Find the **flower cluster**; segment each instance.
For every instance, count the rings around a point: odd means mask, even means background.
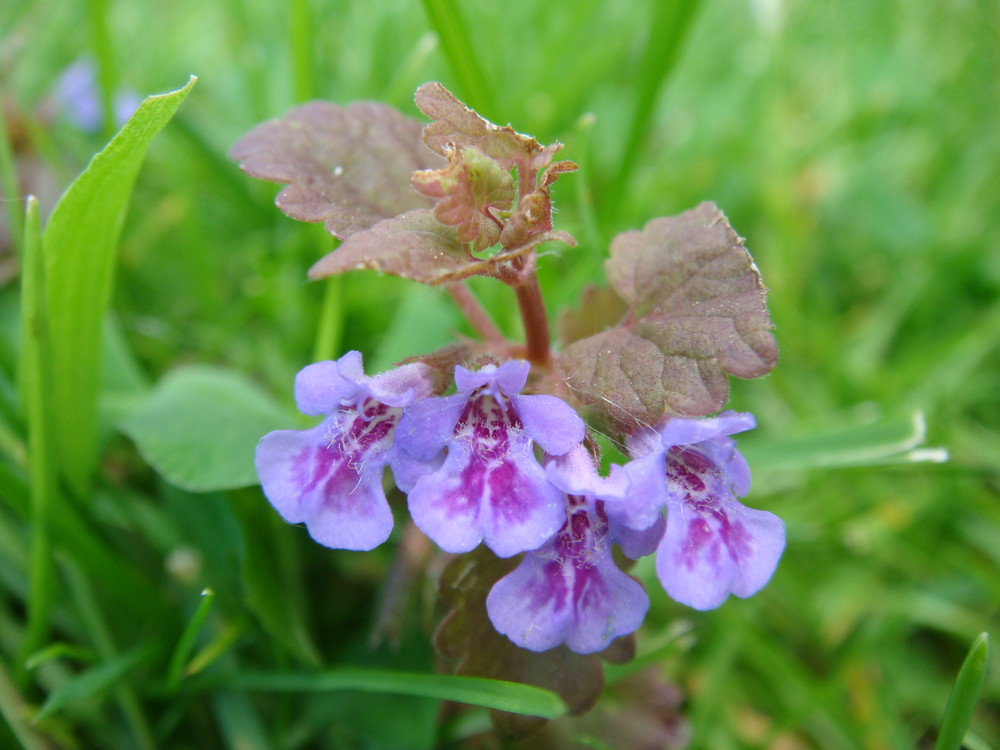
[[[730,436],[754,427],[753,416],[726,410],[729,376],[752,379],[769,373],[778,357],[759,270],[721,211],[710,202],[613,237],[604,267],[606,283],[587,287],[578,307],[561,310],[554,343],[537,271],[542,243],[578,244],[571,235],[553,227],[552,189],[578,165],[555,157],[562,148],[484,120],[437,82],[418,88],[414,104],[430,121],[418,122],[383,104],[309,102],[248,132],[231,150],[245,172],[283,184],[275,204],[291,218],[320,223],[342,242],[309,269],[311,279],[369,269],[447,290],[475,334],[433,352],[421,352],[393,371],[368,377],[357,351],[304,368],[295,382],[299,409],[323,420],[311,430],[271,432],[259,444],[255,460],[265,495],[286,521],[305,524],[314,539],[330,547],[368,551],[389,538],[394,518],[384,489],[388,468],[417,528],[455,558],[441,576],[441,597],[449,606],[435,637],[436,650],[461,674],[539,683],[538,673],[561,676],[552,684],[577,712],[600,692],[593,655],[639,627],[651,603],[642,585],[617,566],[625,560],[655,554],[657,575],[671,598],[696,609],[716,608],[731,594],[746,598],[771,577],[784,545],[784,526],[772,514],[744,507],[737,499],[749,492],[750,471]],[[465,282],[478,275],[509,286],[523,322],[524,342],[509,341]],[[592,427],[624,445],[628,460],[603,472]]]
[[[417,526],[446,552],[465,553],[483,543],[500,558],[526,553],[518,566],[493,586],[486,603],[494,627],[522,648],[541,652],[562,644],[578,653],[594,653],[639,627],[650,605],[644,587],[617,567],[612,554],[613,543],[632,559],[655,552],[657,573],[669,596],[698,610],[718,607],[730,593],[746,598],[769,580],[784,546],[783,522],[769,513],[744,507],[736,498],[749,492],[750,472],[729,435],[754,427],[753,416],[729,411],[708,419],[672,418],[627,436],[632,460],[601,477],[587,443],[584,422],[566,402],[550,394],[523,395],[531,366],[523,359],[471,369],[455,366],[453,395],[437,395],[430,367],[415,362],[373,377],[364,375],[360,352],[352,351],[337,360],[312,364],[297,375],[295,394],[301,412],[325,418],[312,430],[271,432],[259,442],[255,461],[266,497],[287,522],[304,522],[313,538],[328,547],[369,550],[387,540],[394,521],[383,487],[384,468],[390,466],[396,485],[407,494],[410,514]]]

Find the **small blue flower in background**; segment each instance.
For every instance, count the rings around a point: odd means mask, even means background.
[[[446,449],[444,462],[408,487],[410,512],[417,526],[443,549],[450,552],[467,552],[483,541],[501,558],[540,547],[566,522],[564,494],[550,484],[533,451],[535,444],[552,457],[564,454],[584,439],[584,422],[569,405],[552,395],[518,395],[526,382],[530,364],[516,359],[498,366],[490,364],[474,372],[458,365],[455,372],[456,394],[428,399],[408,409],[399,427],[397,440],[401,450],[417,461],[436,462]]]
[[[771,578],[785,545],[784,523],[771,513],[745,507],[734,498],[749,493],[751,472],[729,435],[754,428],[756,422],[751,414],[726,411],[713,418],[697,419],[671,418],[654,430],[646,430],[629,437],[629,450],[636,458],[625,467],[632,481],[631,502],[655,508],[665,505],[667,512],[666,530],[657,550],[657,575],[669,595],[677,601],[700,610],[716,608],[731,594],[746,598],[761,589]],[[641,514],[633,512],[632,520]]]
[[[369,551],[386,540],[393,526],[393,517],[385,495],[382,480],[385,466],[390,462],[394,448],[394,433],[405,408],[430,395],[433,382],[428,366],[413,363],[373,377],[364,375],[361,353],[353,350],[336,361],[323,361],[304,368],[296,377],[295,395],[298,408],[306,415],[327,415],[319,426],[306,431],[284,430],[267,433],[258,444],[254,458],[264,494],[282,517],[290,523],[305,522],[311,537],[327,547]]]
[[[95,65],[91,60],[84,58],[74,62],[64,69],[56,83],[54,94],[57,107],[75,127],[82,131],[91,133],[100,131],[103,123],[103,117]],[[125,123],[141,102],[141,98],[134,92],[127,90],[115,93],[114,104],[115,125],[119,127]]]
[[[521,647],[538,652],[563,644],[575,652],[585,654],[605,650],[615,638],[633,632],[642,622],[649,608],[649,599],[642,585],[618,569],[612,557],[613,529],[605,512],[607,503],[623,500],[628,484],[623,472],[614,472],[608,479],[598,475],[592,458],[583,446],[579,445],[564,456],[550,460],[545,469],[550,483],[561,491],[564,497],[564,523],[554,537],[538,550],[527,553],[518,567],[494,585],[486,601],[489,618],[496,629]]]

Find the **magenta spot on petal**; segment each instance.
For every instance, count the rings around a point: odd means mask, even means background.
[[[575,618],[579,619],[580,614],[601,605],[608,597],[605,583],[596,562],[603,559],[609,545],[607,519],[600,508],[592,512],[585,497],[567,495],[568,519],[550,544],[554,559],[546,565],[556,567],[572,578],[572,601]]]
[[[752,555],[752,538],[743,525],[739,523],[731,523],[726,516],[726,521],[720,530],[720,534],[723,540],[734,559],[738,560]]]
[[[704,518],[696,517],[689,522],[687,533],[683,544],[676,554],[676,562],[685,566],[690,571],[697,566],[699,558],[707,546],[709,556],[713,561],[717,561],[719,552],[717,541],[709,523]]]
[[[356,492],[364,484],[362,474],[367,464],[371,469],[384,465],[391,434],[401,415],[401,409],[390,407],[369,397],[363,403],[341,406],[325,442],[317,446],[306,448],[293,458],[293,469],[296,473],[296,482],[302,486],[301,499],[312,498],[312,501],[343,508],[351,507],[367,494]]]
[[[456,516],[469,516],[478,517],[478,508],[480,500],[483,494],[486,481],[486,467],[473,456],[461,473],[459,483],[454,493],[442,498],[439,504],[444,506],[447,517],[452,518]]]
[[[542,569],[542,578],[545,584],[537,588],[532,592],[531,604],[533,608],[541,608],[547,602],[551,600],[554,613],[560,612],[567,604],[567,589],[562,566],[558,561],[551,560],[545,563]]]
[[[467,403],[456,425],[454,440],[465,442],[469,455],[468,463],[462,471],[456,492],[440,501],[449,517],[478,515],[480,502],[487,497],[498,520],[514,525],[522,523],[530,517],[536,493],[520,472],[510,455],[512,442],[520,442],[523,425],[510,403],[501,404],[484,389],[479,389]]]
[[[516,525],[522,523],[530,516],[534,505],[532,501],[534,497],[533,489],[524,481],[515,464],[508,460],[504,462],[488,473],[488,482],[490,489],[490,498],[495,514],[504,521]]]
[[[314,448],[310,447],[303,450],[295,459],[296,463],[302,462],[301,468],[304,472],[305,466],[311,466],[312,472],[308,479],[302,483],[303,487],[302,494],[304,495],[313,491],[330,473],[332,469],[339,461],[339,455],[328,446],[321,445]]]

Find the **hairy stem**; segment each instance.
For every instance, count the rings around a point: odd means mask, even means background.
[[[467,286],[460,282],[445,285],[447,290],[459,308],[466,317],[474,329],[487,343],[500,343],[504,341],[504,336],[488,314]]]
[[[549,346],[550,342],[548,320],[546,311],[537,278],[532,268],[530,273],[523,275],[521,282],[514,286],[525,330],[527,357],[532,364],[545,367],[549,364],[550,352]]]

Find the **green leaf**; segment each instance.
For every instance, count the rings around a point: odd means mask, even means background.
[[[222,733],[226,740],[226,747],[242,750],[266,750],[273,746],[269,743],[261,718],[253,705],[246,695],[232,692],[221,692],[212,695],[212,707]]]
[[[65,658],[87,663],[93,662],[96,658],[94,652],[90,649],[63,642],[56,642],[33,654],[25,660],[24,666],[25,670],[33,670],[48,662]]]
[[[371,358],[366,355],[365,360],[371,372],[380,372],[389,369],[395,364],[416,353],[426,353],[451,343],[451,333],[457,326],[457,317],[442,292],[418,285],[410,285],[403,294],[395,309],[392,321],[379,340],[379,344]]]
[[[510,172],[502,168],[499,163],[474,148],[453,149],[448,152],[449,165],[441,168],[416,171],[411,178],[412,185],[419,193],[438,200],[434,209],[434,217],[443,224],[456,227],[458,242],[473,243],[473,252],[481,252],[499,241],[501,229],[496,218],[510,212],[516,193],[514,182]]]
[[[499,680],[432,674],[413,673],[365,669],[340,669],[317,673],[287,673],[241,672],[233,674],[226,682],[227,688],[251,691],[282,692],[325,692],[341,690],[350,690],[418,696],[458,702],[543,718],[553,718],[566,714],[566,706],[554,692],[533,686]]]
[[[43,236],[46,283],[46,308],[51,346],[52,404],[54,431],[62,472],[79,491],[85,487],[96,456],[97,406],[101,343],[101,327],[113,287],[115,253],[131,190],[150,141],[165,126],[197,80],[192,76],[186,86],[171,93],[147,98],[118,133],[65,192],[54,209]]]
[[[202,598],[193,615],[185,627],[172,655],[167,676],[167,686],[169,690],[175,690],[179,685],[183,676],[185,664],[211,608],[215,598],[214,592],[209,589],[204,589],[201,594]]]
[[[300,549],[296,535],[265,501],[258,488],[238,490],[230,493],[231,506],[238,519],[243,539],[239,558],[243,602],[275,644],[280,646],[296,659],[311,668],[318,668],[322,660],[310,634],[308,605],[312,602],[305,593],[303,569],[299,559]]]
[[[947,450],[939,448],[921,448],[926,436],[926,425],[922,412],[915,412],[910,415],[844,430],[814,435],[799,435],[786,438],[756,441],[750,437],[740,441],[740,448],[755,472],[782,471],[920,462],[940,462],[948,459]]]
[[[52,602],[52,569],[50,535],[52,508],[56,501],[57,481],[53,434],[55,415],[49,399],[53,374],[47,366],[50,360],[49,335],[44,307],[45,275],[42,252],[38,202],[33,197],[28,199],[23,252],[22,295],[22,329],[23,341],[20,365],[20,386],[28,423],[28,464],[30,479],[31,515],[31,544],[30,581],[27,625],[21,653],[22,658],[38,649],[46,639]]]
[[[204,366],[185,366],[172,371],[152,391],[147,401],[122,423],[122,428],[134,441],[145,460],[171,482],[188,491],[203,492],[247,486],[258,483],[253,462],[255,444],[268,431],[289,427],[290,416],[265,392],[240,373],[220,368]]]
[[[74,702],[97,694],[114,686],[127,673],[151,656],[154,649],[148,643],[129,650],[81,673],[65,683],[50,694],[34,719],[36,722]]]
[[[453,73],[460,83],[461,87],[476,106],[492,111],[493,107],[492,89],[488,82],[470,35],[459,4],[452,0],[424,0],[424,6],[432,29],[436,32]]]
[[[982,633],[974,641],[960,670],[947,705],[941,729],[935,744],[935,750],[958,750],[961,746],[986,675],[989,655],[989,637],[987,633]]]

